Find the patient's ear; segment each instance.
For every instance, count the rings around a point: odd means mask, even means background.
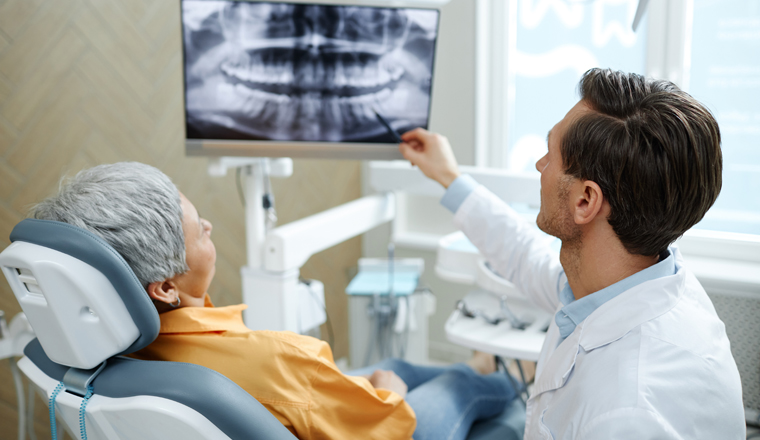
[[[179,293],[173,281],[169,280],[150,283],[147,288],[147,292],[152,300],[168,304],[176,303]]]

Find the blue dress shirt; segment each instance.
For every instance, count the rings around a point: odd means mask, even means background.
[[[675,274],[676,270],[673,255],[666,250],[666,254],[661,255],[659,262],[620,281],[598,291],[576,300],[570,287],[567,283],[558,296],[563,306],[555,315],[555,320],[563,340],[573,332],[577,326],[599,307],[606,302],[626,291],[644,282]]]
[[[456,212],[467,197],[479,184],[470,175],[462,174],[450,184],[440,202],[445,207],[455,214]]]
[[[630,276],[601,290],[576,300],[570,287],[567,283],[558,296],[563,306],[555,315],[555,321],[559,328],[560,334],[563,340],[573,332],[577,325],[603,304],[613,298],[639,284],[662,277],[675,274],[676,270],[673,256],[668,251],[665,255],[661,255],[659,262],[652,266]],[[479,184],[470,175],[462,174],[449,186],[440,202],[445,207],[455,214],[463,202]]]

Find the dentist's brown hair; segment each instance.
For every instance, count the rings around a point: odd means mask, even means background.
[[[660,254],[686,231],[702,219],[717,198],[722,186],[722,160],[720,131],[715,118],[706,107],[669,81],[647,79],[640,75],[596,68],[585,72],[579,84],[580,98],[594,110],[580,118],[568,129],[560,147],[566,174],[582,180],[590,180],[598,184],[611,209],[607,220],[627,250],[633,254],[652,256]]]

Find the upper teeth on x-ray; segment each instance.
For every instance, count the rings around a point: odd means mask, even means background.
[[[187,138],[214,139],[251,139],[316,141],[393,142],[373,112],[376,108],[399,133],[418,126],[427,127],[437,18],[437,11],[344,6],[185,0],[183,4],[183,18],[185,57]]]

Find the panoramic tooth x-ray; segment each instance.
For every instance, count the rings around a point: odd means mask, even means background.
[[[198,139],[357,142],[394,142],[375,114],[376,109],[398,133],[417,127],[428,127],[432,74],[438,22],[438,10],[275,3],[185,0],[182,4],[186,104],[187,139]]]

